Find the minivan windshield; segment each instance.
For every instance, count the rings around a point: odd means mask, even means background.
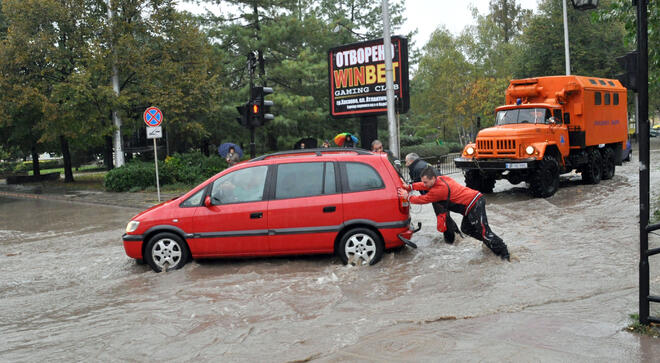
[[[499,110],[496,115],[496,125],[527,123],[549,123],[549,120],[552,115],[549,109],[541,108],[521,108],[519,109]]]

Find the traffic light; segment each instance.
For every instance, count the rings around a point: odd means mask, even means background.
[[[615,58],[617,61],[624,70],[625,73],[617,75],[617,79],[621,82],[623,86],[637,93],[638,88],[637,75],[638,55],[638,51],[632,51],[623,56]]]
[[[248,113],[249,109],[249,105],[250,103],[249,102],[237,107],[236,108],[240,116],[236,118],[236,120],[241,126],[248,127],[249,116]]]
[[[262,126],[268,121],[274,120],[274,115],[270,113],[270,108],[274,105],[273,101],[267,100],[264,98],[268,95],[273,93],[273,89],[269,87],[253,87],[251,91],[252,109],[252,114],[257,117],[258,122],[258,126]]]
[[[263,122],[261,120],[261,109],[262,109],[258,100],[254,99],[253,99],[248,103],[249,109],[249,125],[253,127],[263,126]]]

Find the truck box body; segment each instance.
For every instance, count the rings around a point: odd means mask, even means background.
[[[531,185],[533,195],[546,197],[552,195],[558,186],[558,174],[575,170],[582,172],[584,181],[595,183],[612,177],[615,165],[621,165],[622,151],[627,141],[627,91],[618,80],[570,75],[529,78],[511,81],[506,91],[506,104],[496,108],[496,126],[479,131],[475,143],[466,145],[462,157],[455,159],[456,165],[464,170],[468,186],[490,193],[496,179],[506,179],[515,184],[524,181]]]

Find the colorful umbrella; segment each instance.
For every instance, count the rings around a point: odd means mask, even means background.
[[[351,134],[346,132],[336,135],[333,140],[335,144],[339,146],[344,146],[346,142],[350,140],[349,144],[353,144],[350,146],[354,146],[358,143],[358,138]]]
[[[223,158],[227,156],[228,153],[230,148],[233,147],[236,153],[238,153],[241,158],[243,157],[243,150],[237,145],[233,143],[223,143],[218,147],[218,151],[219,155],[223,157]]]

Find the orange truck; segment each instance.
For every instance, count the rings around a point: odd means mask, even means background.
[[[596,185],[602,180],[613,178],[616,165],[621,165],[627,138],[627,91],[618,80],[569,75],[530,78],[511,81],[506,91],[506,104],[496,108],[495,126],[481,130],[477,134],[476,141],[465,146],[461,156],[453,160],[456,166],[463,170],[466,186],[484,193],[492,193],[496,180],[505,179],[514,184],[526,182],[532,195],[543,198],[552,196],[558,190],[560,174],[576,171],[582,174],[582,182]]]

